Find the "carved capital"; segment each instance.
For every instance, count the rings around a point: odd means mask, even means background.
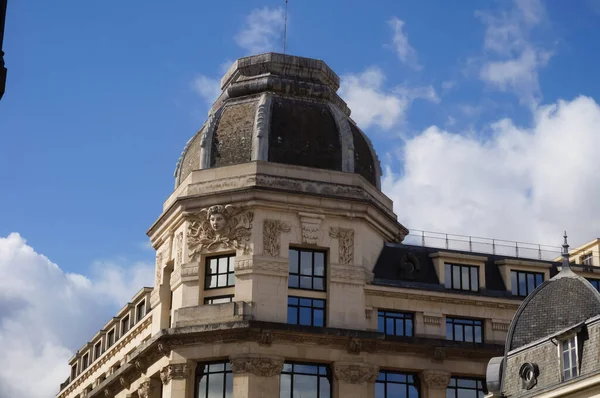
[[[166,366],[161,369],[160,373],[160,377],[163,384],[167,384],[173,379],[177,380],[180,379],[184,379],[188,377],[189,371],[189,367],[187,363],[180,364],[171,364]]]
[[[360,363],[353,363],[335,362],[333,366],[333,373],[337,379],[350,384],[374,383],[378,377],[379,371],[379,367],[375,365]]]
[[[444,389],[448,386],[451,377],[451,373],[446,371],[436,370],[426,370],[421,373],[421,379],[429,388],[438,389]]]
[[[233,373],[250,373],[262,377],[271,377],[280,374],[283,368],[284,358],[282,357],[245,355],[230,358]]]
[[[339,263],[347,265],[353,264],[354,260],[354,230],[352,229],[337,227],[331,227],[329,234],[331,238],[338,239],[338,249]]]
[[[289,232],[291,229],[290,225],[280,220],[270,220],[266,219],[268,220],[264,220],[263,229],[263,254],[274,257],[280,257],[280,250],[281,242],[280,236],[282,232]]]

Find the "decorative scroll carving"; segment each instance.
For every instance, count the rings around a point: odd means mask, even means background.
[[[182,264],[183,260],[183,232],[179,232],[176,237],[175,244],[176,253],[175,262],[175,266],[178,266]]]
[[[281,245],[280,240],[280,236],[281,232],[288,232],[291,230],[290,225],[280,220],[264,220],[263,229],[263,254],[275,257],[279,257],[280,253],[280,247]]]
[[[164,367],[160,370],[160,377],[163,384],[168,384],[170,380],[175,379],[184,379],[188,376],[189,370],[189,366],[185,362],[181,364],[171,364]]]
[[[271,377],[280,374],[283,368],[284,358],[280,357],[268,357],[243,356],[239,357],[230,358],[233,373],[250,373],[262,377]]]
[[[162,268],[163,252],[161,251],[157,253],[156,258],[156,274],[155,279],[156,287],[160,285],[162,281]]]
[[[235,249],[242,250],[244,254],[248,253],[250,248],[248,244],[250,239],[253,216],[253,212],[250,211],[244,212],[240,209],[231,205],[217,205],[203,209],[192,215],[191,221],[189,225],[187,242],[191,260],[196,260],[203,250],[212,251],[220,249]]]
[[[317,245],[319,242],[321,234],[320,227],[321,222],[324,218],[324,216],[316,214],[305,213],[299,212],[302,229],[302,242],[306,244]]]
[[[375,382],[379,373],[379,366],[359,363],[356,364],[352,363],[342,363],[336,362],[333,366],[333,371],[336,378],[346,383],[354,384],[371,383]]]
[[[354,259],[354,230],[352,229],[332,227],[329,234],[331,238],[338,239],[339,245],[339,250],[338,248],[339,256],[339,263],[348,265],[353,263]]]
[[[421,378],[428,387],[435,389],[445,389],[448,385],[450,380],[451,374],[450,372],[438,370],[426,370],[421,373]]]

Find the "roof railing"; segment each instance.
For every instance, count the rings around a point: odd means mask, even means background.
[[[410,229],[410,233],[405,238],[403,243],[407,244],[442,248],[442,249],[463,251],[477,253],[486,253],[496,255],[501,255],[527,259],[533,259],[551,261],[560,256],[562,247],[532,243],[513,241],[447,233]]]

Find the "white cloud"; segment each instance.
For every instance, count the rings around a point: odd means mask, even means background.
[[[431,101],[438,102],[439,100],[432,86],[414,88],[401,86],[388,91],[384,88],[385,74],[377,67],[370,67],[359,74],[348,74],[341,77],[340,96],[345,100],[352,111],[351,116],[357,124],[366,129],[372,126],[377,126],[384,130],[388,130],[404,121],[406,112],[412,102],[419,98]]]
[[[14,233],[0,240],[0,299],[0,364],[11,364],[0,368],[0,398],[19,397],[44,398],[53,396],[69,374],[68,361],[77,349],[88,341],[110,318],[122,306],[142,287],[153,281],[153,266],[139,263],[127,269],[117,264],[104,262],[93,264],[91,279],[79,274],[66,273],[44,256],[35,252],[19,234]]]
[[[487,52],[479,71],[479,76],[481,80],[500,90],[513,92],[518,96],[523,104],[534,106],[539,102],[541,96],[538,79],[538,70],[546,66],[553,53],[547,49],[533,44],[529,37],[533,29],[543,23],[547,18],[546,12],[540,0],[514,0],[513,8],[508,11],[495,13],[478,12],[477,14],[486,26],[486,31],[484,39],[484,48]]]
[[[600,107],[592,98],[580,97],[570,102],[561,101],[553,105],[536,108],[531,128],[518,127],[510,120],[502,120],[486,127],[493,133],[482,140],[483,133],[463,135],[455,134],[436,127],[430,127],[412,139],[407,140],[401,156],[404,168],[402,176],[395,174],[388,169],[383,182],[384,191],[392,198],[400,221],[408,227],[427,230],[559,245],[563,230],[568,230],[572,244],[581,244],[596,237],[600,228],[600,219],[594,216],[600,202],[600,163],[594,161],[600,120]]]
[[[396,17],[392,17],[388,22],[393,31],[393,36],[392,41],[394,50],[401,61],[407,65],[415,69],[422,69],[418,62],[417,54],[413,47],[409,43],[407,34],[403,30],[405,22]]]
[[[273,51],[281,45],[280,43],[274,43],[283,36],[284,12],[281,7],[273,8],[265,7],[260,9],[255,9],[247,16],[245,25],[241,31],[235,37],[236,43],[251,54]]]
[[[200,74],[193,80],[192,85],[193,90],[208,104],[212,105],[221,94],[221,86],[220,79],[212,78],[205,75]]]

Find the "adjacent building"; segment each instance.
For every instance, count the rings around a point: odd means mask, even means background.
[[[541,248],[525,259],[523,251],[502,252],[500,241],[490,241],[489,250],[477,252],[482,242],[465,241],[460,250],[450,244],[447,235],[440,245],[429,245],[425,233],[410,235],[393,210],[392,201],[380,191],[381,167],[371,142],[350,117],[350,110],[337,93],[340,79],[322,60],[269,53],[238,59],[221,80],[222,92],[201,129],[189,140],[176,167],[174,191],[164,203],[162,213],[148,231],[156,256],[155,285],[141,291],[70,360],[71,374],[58,393],[59,398],[89,397],[214,398],[312,398],[481,397],[486,393],[486,369],[491,357],[502,357],[511,321],[524,298],[559,272],[560,263],[544,260]]]

